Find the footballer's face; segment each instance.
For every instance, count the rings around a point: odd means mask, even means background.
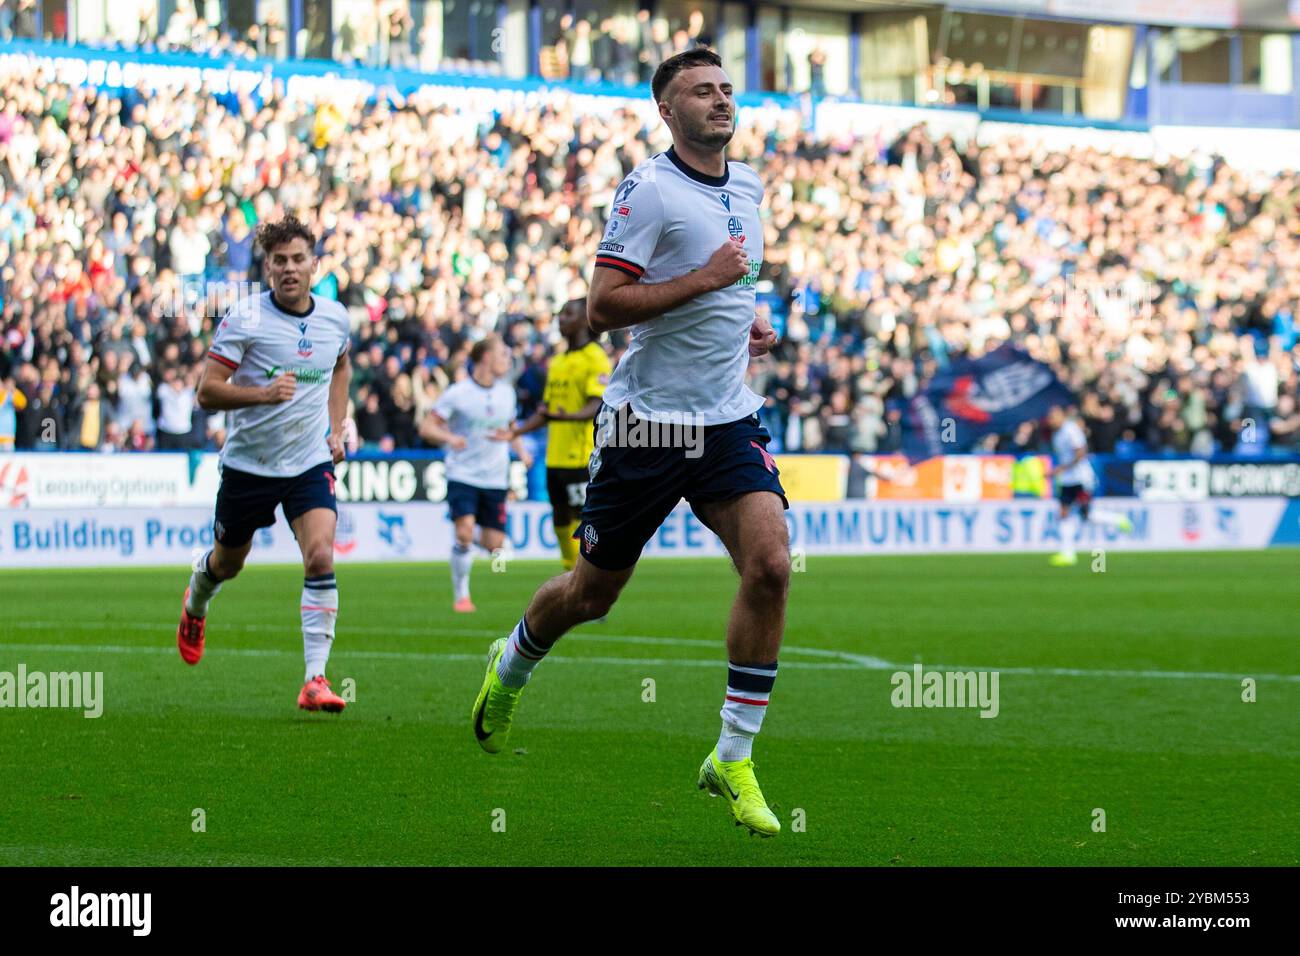
[[[302,302],[309,294],[310,284],[317,263],[312,249],[305,239],[298,237],[275,247],[267,256],[266,269],[269,281],[278,299],[288,303]]]
[[[587,328],[586,300],[570,300],[560,312],[558,318],[558,324],[560,332],[566,339],[572,339],[578,336]]]
[[[735,134],[736,106],[732,84],[722,68],[708,65],[685,69],[673,78],[660,104],[661,114],[673,132],[700,149],[715,151],[725,148]]]
[[[1054,431],[1060,428],[1066,418],[1063,409],[1059,406],[1053,406],[1049,411],[1047,418],[1047,425]]]
[[[498,341],[490,351],[487,357],[487,364],[493,376],[500,379],[509,372],[511,363],[511,353],[504,343]]]

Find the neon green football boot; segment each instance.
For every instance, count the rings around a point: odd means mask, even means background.
[[[474,704],[471,716],[476,740],[486,752],[495,754],[505,748],[510,731],[513,717],[524,687],[510,688],[502,684],[497,674],[497,664],[506,646],[506,639],[502,638],[493,642],[489,648],[487,668],[482,686]]]
[[[699,789],[707,789],[711,796],[724,797],[738,826],[744,826],[753,834],[768,838],[780,832],[779,822],[766,803],[755,776],[752,759],[725,762],[718,760],[716,747],[701,765],[697,783]]]

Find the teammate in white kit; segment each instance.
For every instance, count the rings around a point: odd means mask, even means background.
[[[763,262],[762,181],[747,164],[726,161],[726,148],[735,133],[736,107],[732,86],[715,52],[698,48],[667,59],[657,70],[651,86],[660,114],[672,133],[674,147],[639,164],[616,190],[595,264],[588,300],[588,320],[594,332],[630,328],[628,349],[611,377],[597,421],[586,501],[575,537],[582,543],[577,566],[540,587],[511,636],[492,644],[484,681],[471,713],[475,736],[486,752],[497,753],[505,746],[520,695],[535,666],[570,627],[605,615],[630,577],[644,545],[684,496],[700,520],[719,535],[741,576],[727,631],[729,666],[719,740],[696,774],[697,786],[725,799],[737,824],[768,837],[781,829],[756,782],[750,753],[774,683],[783,631],[790,566],[784,507],[788,507],[757,411],[764,401],[744,385],[749,360],[776,344],[770,324],[755,318],[755,284]],[[646,423],[677,423],[674,429]],[[647,448],[648,433],[660,438]]]
[[[292,529],[302,553],[305,576],[300,609],[306,671],[297,706],[307,710],[342,711],[346,702],[332,691],[324,674],[334,635],[339,601],[333,566],[333,546],[337,514],[333,466],[343,459],[342,425],[348,400],[350,320],[340,303],[312,296],[309,285],[316,267],[315,238],[305,225],[291,217],[259,227],[257,239],[265,254],[265,274],[272,291],[240,302],[228,312],[216,330],[196,398],[203,409],[228,411],[228,434],[221,452],[221,481],[215,508],[214,547],[195,562],[177,632],[178,649],[186,664],[197,664],[203,654],[209,600],[244,567],[256,530],[274,525],[277,504]]]
[[[469,593],[475,526],[480,527],[480,546],[493,553],[504,544],[507,515],[507,498],[510,446],[527,467],[531,467],[531,455],[510,431],[518,415],[514,388],[504,377],[510,369],[510,352],[500,339],[491,335],[473,345],[470,355],[472,370],[470,376],[446,389],[420,427],[424,439],[446,445],[447,500],[455,534],[450,557],[455,612],[468,613],[476,610]]]
[[[1048,410],[1047,423],[1051,430],[1054,464],[1045,477],[1055,479],[1060,507],[1061,550],[1049,558],[1053,566],[1069,566],[1077,563],[1075,545],[1081,526],[1072,514],[1076,507],[1082,520],[1117,528],[1126,533],[1132,530],[1131,522],[1125,515],[1093,509],[1091,503],[1096,477],[1089,461],[1086,436],[1079,422],[1058,405]]]

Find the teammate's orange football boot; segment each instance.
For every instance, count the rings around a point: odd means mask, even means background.
[[[345,700],[337,695],[331,690],[329,681],[322,675],[318,675],[304,685],[298,699],[298,708],[311,711],[321,710],[332,713],[342,712],[346,705]]]
[[[196,665],[203,656],[206,617],[193,617],[188,611],[188,603],[190,591],[187,587],[183,603],[182,613],[177,632],[177,644],[182,659],[189,665]]]
[[[454,612],[459,613],[471,613],[476,612],[476,607],[468,596],[456,600],[453,607]]]

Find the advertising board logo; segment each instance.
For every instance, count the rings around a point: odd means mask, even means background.
[[[1181,536],[1186,541],[1190,543],[1196,542],[1201,538],[1200,517],[1198,510],[1192,506],[1183,507]]]
[[[1216,528],[1224,537],[1235,540],[1240,537],[1240,529],[1236,511],[1232,507],[1218,506],[1216,510]]]
[[[11,508],[21,508],[28,507],[29,477],[26,467],[14,462],[8,462],[0,466],[0,505]]]
[[[405,516],[401,514],[390,514],[380,511],[378,515],[380,525],[378,533],[380,538],[399,554],[405,554],[409,549],[412,541],[405,525]]]
[[[335,552],[340,555],[347,555],[354,551],[357,545],[355,520],[347,510],[339,508],[334,545]]]

